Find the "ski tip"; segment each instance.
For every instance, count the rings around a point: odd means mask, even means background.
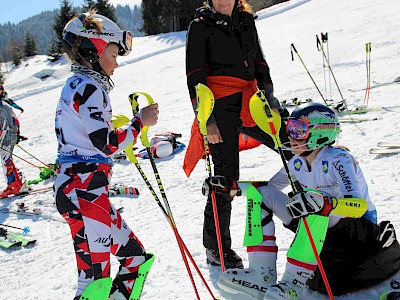
[[[18,247],[22,246],[22,241],[17,241],[19,242],[15,242],[11,247]]]
[[[372,154],[391,155],[400,154],[400,149],[398,148],[373,148],[369,150],[369,153]]]

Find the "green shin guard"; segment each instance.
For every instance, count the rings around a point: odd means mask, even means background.
[[[246,227],[244,237],[243,246],[253,246],[261,244],[263,240],[263,235],[262,231],[261,218],[262,217],[261,212],[262,196],[259,192],[254,186],[250,184],[247,188],[247,199],[246,222]]]
[[[316,260],[307,232],[304,225],[303,221],[301,220],[295,237],[287,253],[287,257],[304,262],[309,263],[315,262]],[[329,221],[329,217],[317,215],[310,215],[305,219],[307,219],[313,239],[315,243],[318,253],[320,253],[324,243]]]
[[[154,254],[150,253],[146,253],[146,261],[141,265],[140,266],[138,270],[138,276],[135,280],[129,299],[130,300],[139,300],[142,292],[145,281],[150,270],[153,264],[155,259]]]
[[[80,296],[79,300],[106,300],[108,299],[112,283],[112,279],[110,277],[106,277],[106,278],[97,279],[88,285],[81,296]]]

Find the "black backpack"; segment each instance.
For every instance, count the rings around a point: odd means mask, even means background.
[[[400,245],[396,238],[395,230],[392,224],[388,221],[383,221],[377,225],[363,218],[359,219],[348,218],[340,220],[336,226],[328,230],[323,248],[320,254],[321,260],[331,288],[334,295],[341,295],[370,287],[391,277],[400,270]],[[317,267],[314,277],[307,282],[310,289],[326,294],[327,292],[319,270]]]

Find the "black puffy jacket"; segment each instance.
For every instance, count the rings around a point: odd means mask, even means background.
[[[259,89],[264,89],[266,84],[272,85],[269,69],[264,57],[259,41],[258,35],[255,24],[255,19],[254,15],[246,12],[240,12],[234,11],[231,17],[215,12],[212,8],[204,7],[198,9],[196,13],[195,18],[191,23],[187,34],[186,55],[186,62],[187,82],[191,99],[195,99],[195,86],[199,83],[205,84],[205,76],[230,76],[248,80],[257,79]]]

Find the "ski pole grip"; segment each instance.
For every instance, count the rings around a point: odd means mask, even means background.
[[[316,37],[317,50],[320,51],[322,47],[321,43],[317,34]]]
[[[292,42],[291,47],[297,54],[297,49],[295,47],[293,43]]]
[[[322,43],[327,43],[328,41],[328,33],[327,31],[324,35],[321,31],[321,37]]]
[[[293,43],[291,45],[291,50],[290,48],[291,54],[291,58],[293,62],[294,60],[293,49],[295,51],[298,56],[297,51]]]
[[[274,140],[275,144],[277,148],[280,146],[280,142],[278,142],[279,139],[275,136],[279,133],[281,125],[281,119],[279,114],[272,110],[263,92],[259,90],[251,97],[249,105],[251,115],[256,124],[265,132],[271,136]]]
[[[131,107],[132,105],[132,110],[134,113],[134,106],[137,107],[136,109],[138,109],[138,101],[137,100],[140,95],[143,95],[146,99],[149,105],[153,104],[154,102],[153,98],[148,94],[144,92],[135,92],[130,95],[129,100],[131,101],[132,98]],[[144,126],[141,131],[140,138],[141,141],[144,147],[148,148],[150,147],[150,143],[148,137],[148,131],[150,126]],[[137,102],[137,105],[134,104],[136,104]]]
[[[213,110],[214,106],[214,96],[212,92],[206,85],[200,83],[196,85],[197,107],[197,118],[199,122],[200,133],[201,132],[203,136],[208,134],[207,133],[207,122]]]
[[[132,110],[133,115],[136,115],[139,111],[139,105],[138,100],[139,94],[135,93],[133,93],[129,95],[128,99],[130,103]]]

